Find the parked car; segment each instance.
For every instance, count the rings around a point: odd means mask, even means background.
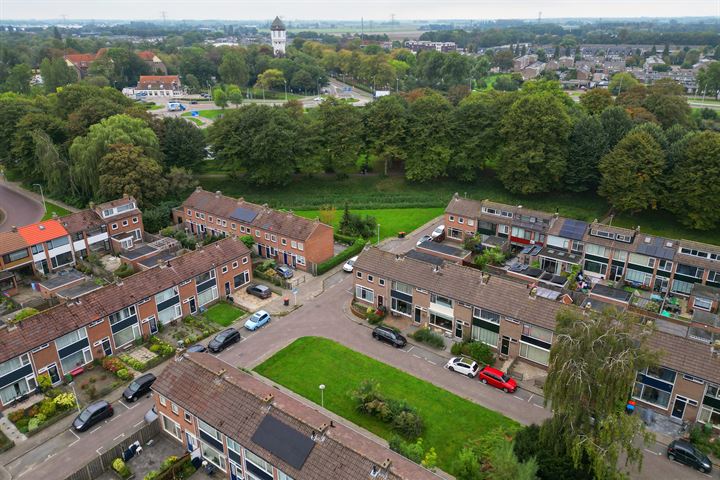
[[[112,405],[108,402],[104,400],[99,400],[89,405],[77,416],[73,422],[74,429],[81,432],[86,430],[103,420],[112,416],[114,412]]]
[[[246,322],[243,326],[248,330],[253,331],[261,327],[270,322],[271,318],[270,314],[263,310],[261,310],[254,313]]]
[[[343,265],[342,269],[346,272],[352,272],[354,268],[354,265],[358,258],[358,256],[355,256],[351,258]]]
[[[275,271],[282,277],[286,279],[289,279],[293,277],[294,273],[293,269],[287,265],[280,265],[275,268]]]
[[[679,439],[671,441],[667,448],[667,455],[668,459],[676,461],[695,468],[702,473],[709,473],[712,469],[712,463],[707,456],[700,451],[688,441]]]
[[[507,393],[514,393],[518,387],[516,381],[501,371],[497,369],[487,366],[486,366],[479,372],[478,377],[481,382],[502,390]]]
[[[479,365],[474,361],[470,359],[462,357],[453,357],[447,362],[446,366],[450,371],[460,373],[469,377],[472,378],[476,376],[479,369]]]
[[[268,299],[272,294],[272,292],[268,286],[253,283],[246,288],[246,292],[259,298],[264,299]]]
[[[132,402],[136,400],[145,394],[150,392],[150,388],[156,379],[155,375],[151,373],[147,373],[142,375],[133,381],[123,392],[123,396],[127,401]]]
[[[431,234],[431,238],[434,240],[440,238],[441,240],[444,236],[445,230],[445,226],[443,225],[439,225],[439,226],[435,228]]]
[[[204,345],[200,344],[195,344],[189,347],[188,346],[187,352],[205,352],[208,350],[207,349]]]
[[[198,101],[196,100],[192,100],[191,99],[190,104],[198,104]]]
[[[432,237],[429,235],[424,235],[417,241],[416,246],[420,246],[421,244],[426,242],[432,240]]]
[[[372,337],[380,341],[386,342],[393,346],[397,348],[401,348],[405,346],[407,342],[406,338],[402,335],[387,327],[379,326],[380,327],[375,327],[372,333]]]
[[[242,337],[238,331],[234,328],[229,328],[219,333],[209,342],[208,346],[209,350],[215,353],[219,353],[234,343],[240,341]]]

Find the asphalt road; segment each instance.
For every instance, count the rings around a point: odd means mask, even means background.
[[[2,210],[0,224],[0,232],[10,231],[13,226],[22,226],[39,221],[44,216],[44,208],[41,203],[8,186],[4,181],[0,181],[0,210]]]

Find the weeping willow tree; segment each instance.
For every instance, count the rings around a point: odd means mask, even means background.
[[[638,470],[642,467],[642,449],[634,441],[639,437],[646,443],[654,440],[654,435],[646,431],[639,415],[626,415],[625,407],[638,371],[657,363],[657,354],[648,347],[647,342],[653,329],[638,324],[636,316],[610,308],[600,313],[566,309],[558,314],[555,339],[550,354],[549,372],[545,386],[545,404],[552,406],[553,418],[543,424],[541,436],[545,442],[565,442],[561,446],[570,453],[576,468],[589,467],[598,480],[627,478],[627,472],[618,469],[619,458],[625,457],[625,467],[637,466]]]
[[[60,153],[50,137],[45,132],[37,130],[31,134],[35,144],[35,153],[38,163],[38,168],[44,180],[48,194],[55,197],[67,199],[75,196],[77,192],[73,180],[71,170],[68,159]]]

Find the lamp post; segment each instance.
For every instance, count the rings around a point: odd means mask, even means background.
[[[79,404],[78,399],[75,388],[74,383],[74,381],[69,384],[71,386],[75,400],[76,406],[79,413],[81,413],[80,405]]]
[[[39,184],[33,184],[33,186],[38,186],[40,190],[42,200],[44,211],[44,213],[47,213],[46,203],[45,203],[43,190],[41,185]]]
[[[283,78],[285,93],[285,102],[289,101],[288,100],[287,91],[287,81],[284,79]]]
[[[380,239],[380,224],[377,224],[377,245],[379,245]]]
[[[324,392],[325,386],[324,384],[320,384],[319,387],[321,395],[321,407],[324,408]]]
[[[396,77],[396,93],[400,92],[399,91],[399,77]]]

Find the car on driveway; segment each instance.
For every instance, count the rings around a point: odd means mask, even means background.
[[[205,352],[208,350],[207,349],[204,345],[200,344],[195,344],[189,347],[188,346],[187,352]]]
[[[481,382],[502,390],[507,393],[514,393],[517,389],[517,385],[516,381],[500,370],[485,365],[478,375],[478,378]]]
[[[421,244],[432,240],[432,237],[429,235],[424,235],[417,241],[416,246],[420,246]]]
[[[155,375],[151,373],[147,373],[142,375],[136,379],[127,387],[123,393],[123,396],[127,401],[132,402],[136,400],[145,394],[150,392],[150,388],[156,379]]]
[[[265,325],[270,322],[271,318],[269,313],[263,310],[260,310],[256,312],[245,322],[244,327],[248,330],[253,331]]]
[[[240,341],[242,337],[237,329],[229,328],[219,333],[209,342],[208,346],[209,350],[215,353],[218,353],[222,351],[226,348],[235,343]]]
[[[479,365],[474,361],[470,359],[462,357],[453,357],[448,362],[446,366],[450,371],[459,373],[468,376],[470,379],[476,376],[479,369]]]
[[[293,277],[294,273],[293,269],[287,265],[280,265],[275,268],[275,270],[281,277],[285,279],[289,279]]]
[[[431,234],[431,238],[434,240],[440,238],[438,239],[442,239],[444,236],[445,230],[445,226],[443,225],[439,225],[439,226],[435,228]]]
[[[703,473],[710,473],[712,469],[712,463],[707,456],[697,449],[693,444],[688,441],[680,439],[671,441],[667,448],[667,458],[692,467]]]
[[[112,405],[108,402],[104,400],[99,400],[89,405],[77,416],[73,422],[73,428],[80,432],[85,431],[101,421],[114,415],[114,411]]]
[[[253,283],[246,288],[247,293],[262,299],[266,299],[271,297],[272,293],[269,287],[259,284],[255,284]]]
[[[354,268],[354,265],[358,258],[358,256],[355,256],[351,258],[343,265],[342,269],[346,272],[352,272]]]
[[[400,348],[404,347],[408,343],[405,337],[391,329],[391,328],[380,326],[379,327],[375,327],[372,333],[372,337],[380,341],[386,342],[395,347]]]

